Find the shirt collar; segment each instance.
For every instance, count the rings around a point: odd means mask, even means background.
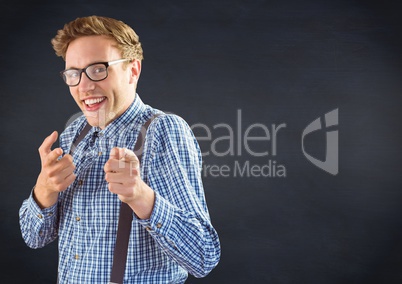
[[[96,131],[98,131],[100,135],[107,137],[115,136],[117,134],[122,133],[123,130],[129,127],[135,127],[143,124],[147,120],[150,115],[150,109],[143,103],[138,94],[136,94],[135,99],[125,112],[120,116],[114,120],[102,130],[96,126]]]

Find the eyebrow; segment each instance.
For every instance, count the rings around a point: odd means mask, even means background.
[[[104,60],[106,61],[97,60],[99,61],[95,61],[89,64],[82,68],[78,68],[78,67],[71,66],[67,68],[64,69],[66,70],[74,69],[76,70],[80,70],[84,69],[89,66],[97,63],[104,63],[108,61]]]

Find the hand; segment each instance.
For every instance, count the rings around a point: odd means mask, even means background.
[[[64,191],[75,180],[76,176],[74,173],[75,167],[72,156],[67,154],[60,158],[63,153],[62,149],[58,148],[51,150],[52,145],[57,141],[58,133],[55,131],[45,139],[39,148],[39,152],[41,161],[41,171],[38,177],[34,192],[34,196],[39,205],[43,208],[49,207],[57,201],[58,193]]]
[[[105,174],[105,178],[109,185],[108,187],[111,192],[117,194],[122,202],[128,203],[135,199],[136,193],[142,181],[140,176],[139,167],[139,161],[136,155],[130,150],[123,148],[113,148],[110,153],[110,156],[104,167]]]
[[[138,158],[133,151],[123,148],[118,148],[116,147],[111,150],[109,159],[104,166],[105,176],[105,180],[109,183],[108,187],[110,192],[117,194],[120,200],[128,204],[136,213],[138,217],[144,219],[149,217],[152,211],[154,202],[154,191],[140,178],[140,164]]]

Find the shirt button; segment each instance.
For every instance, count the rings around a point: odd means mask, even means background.
[[[41,219],[43,218],[42,214],[38,214],[37,216],[40,220]]]
[[[153,229],[149,226],[147,226],[146,229],[147,231],[151,231]]]
[[[79,255],[77,254],[73,257],[77,260],[79,259]]]
[[[83,180],[79,180],[78,183],[79,187],[80,186],[83,184]]]
[[[161,223],[157,223],[156,227],[158,228],[158,229],[162,227],[162,224]]]
[[[80,221],[81,220],[79,216],[77,216],[76,219],[76,221]]]
[[[98,156],[101,156],[102,154],[102,152],[98,152]]]

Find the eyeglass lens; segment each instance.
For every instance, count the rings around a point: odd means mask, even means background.
[[[78,85],[81,79],[82,73],[83,71],[88,77],[88,78],[94,81],[98,81],[102,80],[106,78],[108,74],[107,71],[107,66],[103,63],[98,63],[91,65],[82,70],[73,69],[65,70],[63,73],[63,78],[65,81],[67,85],[72,86]]]

